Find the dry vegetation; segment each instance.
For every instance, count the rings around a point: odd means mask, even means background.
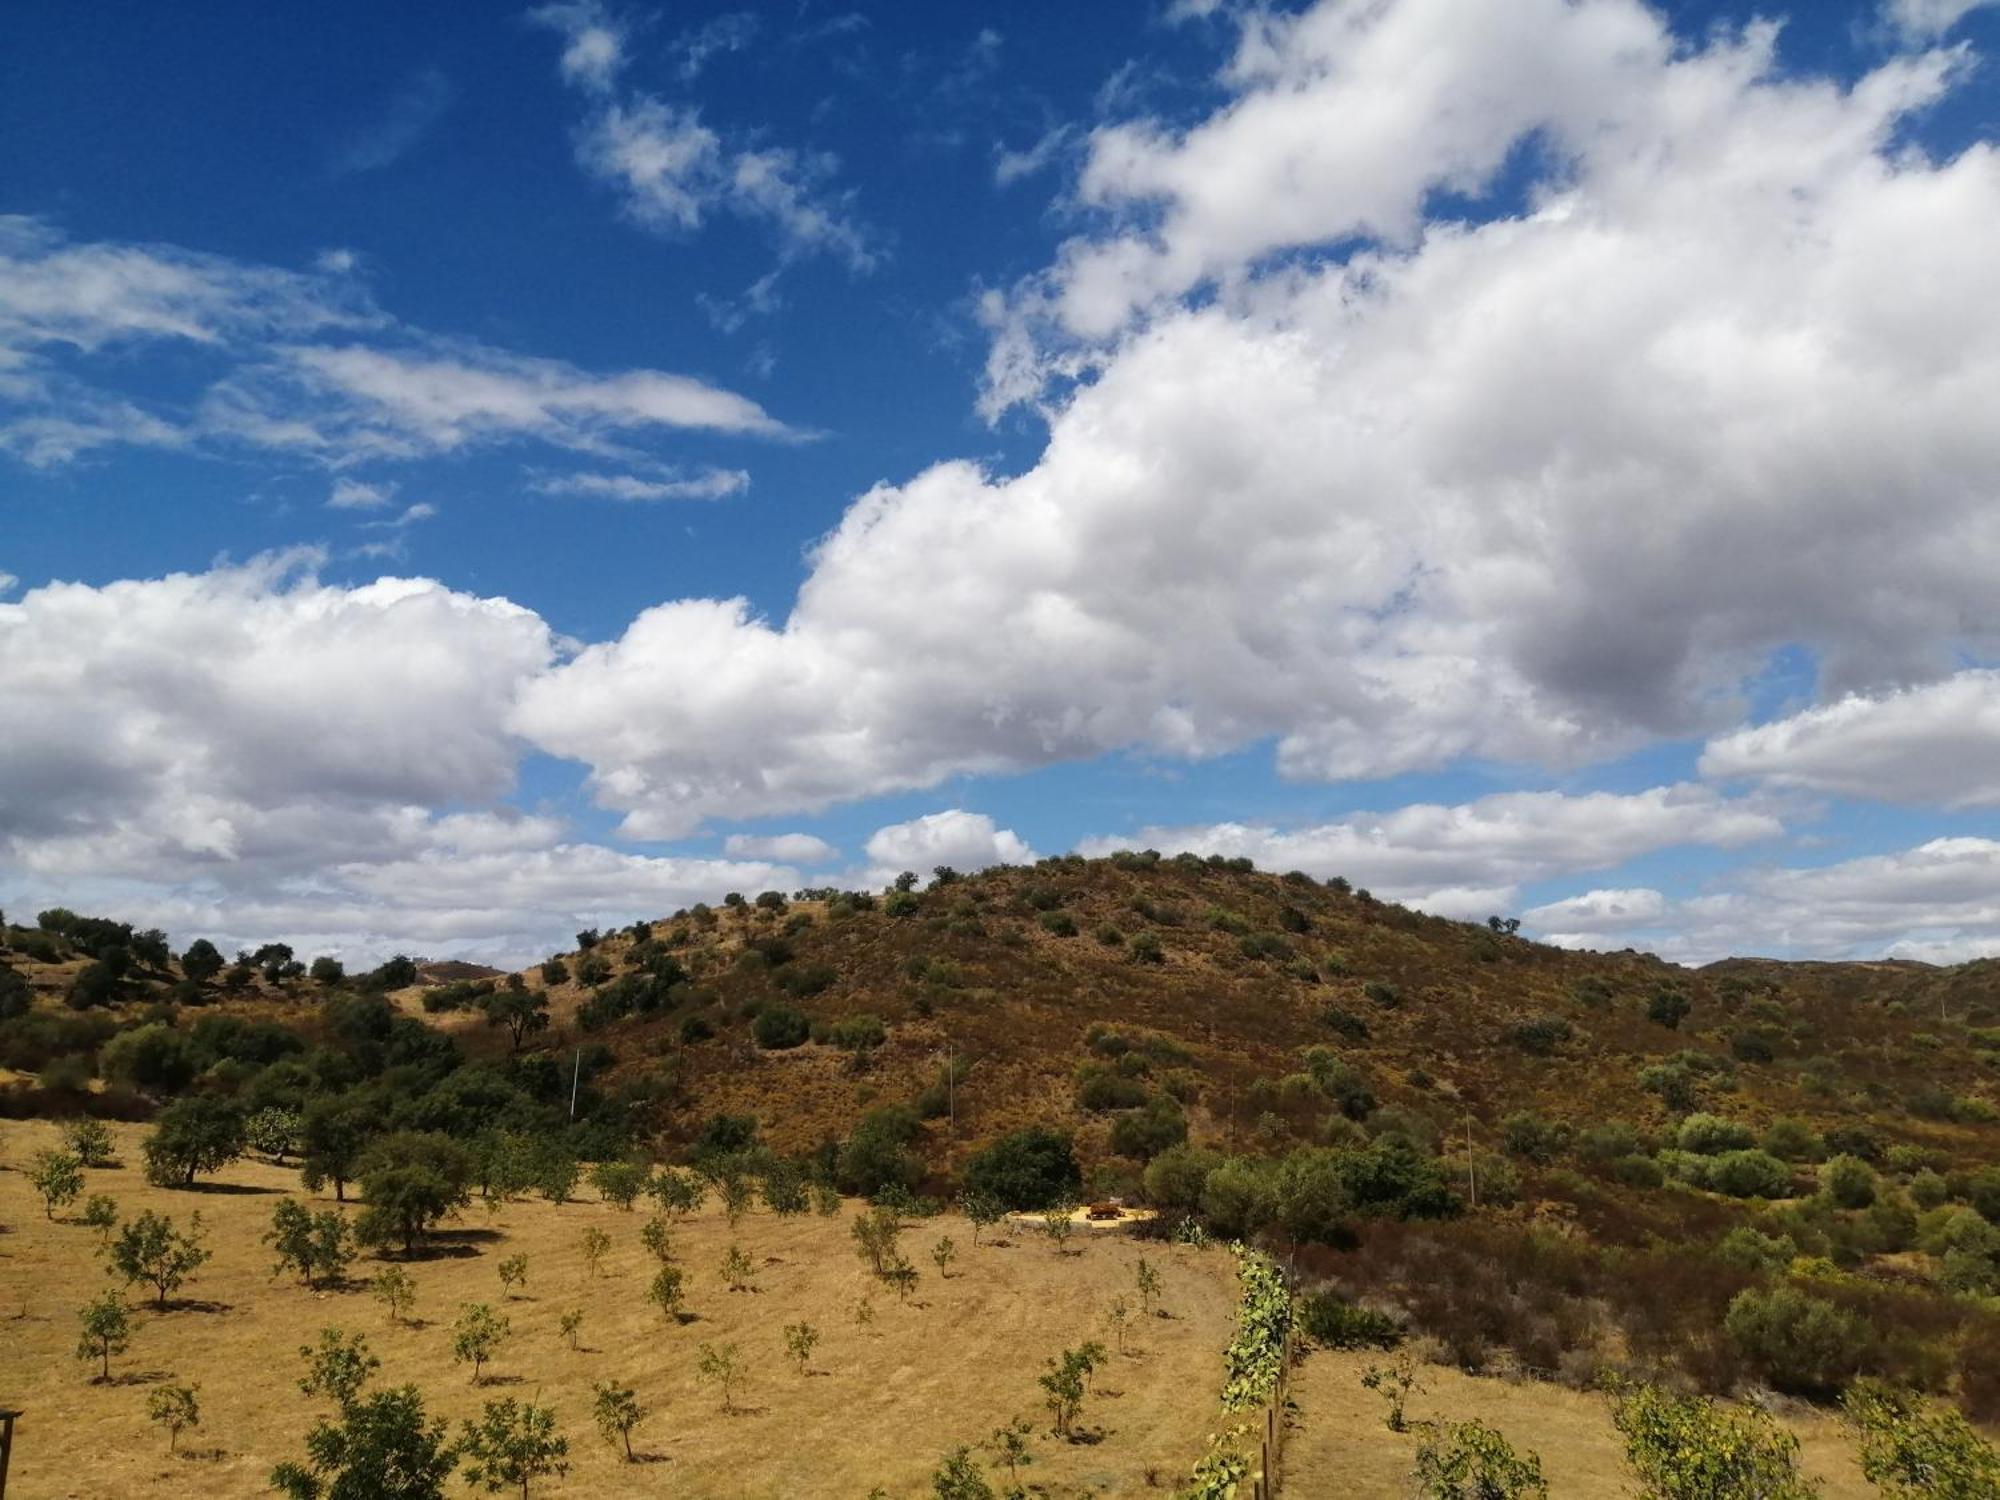
[[[382,1363],[379,1384],[413,1382],[454,1425],[493,1395],[534,1395],[555,1409],[570,1440],[570,1475],[545,1487],[550,1495],[654,1494],[699,1497],[918,1495],[941,1455],[1019,1415],[1035,1418],[1032,1476],[1056,1493],[1141,1494],[1153,1470],[1168,1487],[1185,1473],[1211,1421],[1234,1294],[1226,1256],[1080,1232],[1063,1255],[1017,1229],[972,1249],[972,1226],[951,1215],[918,1223],[905,1235],[924,1275],[908,1306],[864,1271],[848,1239],[848,1216],[781,1219],[755,1210],[733,1234],[713,1204],[675,1230],[677,1255],[690,1272],[687,1325],[672,1324],[642,1297],[651,1266],[637,1236],[646,1216],[595,1202],[512,1201],[493,1216],[476,1207],[435,1256],[407,1263],[418,1287],[414,1326],[395,1326],[359,1279],[382,1268],[370,1257],[355,1263],[352,1288],[314,1294],[289,1277],[274,1278],[260,1237],[281,1194],[297,1192],[296,1172],[246,1160],[220,1174],[212,1191],[152,1189],[133,1166],[140,1131],[119,1131],[123,1167],[89,1172],[89,1192],[111,1193],[128,1216],[152,1208],[181,1220],[201,1209],[215,1255],[164,1314],[140,1307],[129,1352],[113,1359],[114,1384],[96,1384],[75,1356],[77,1308],[108,1284],[90,1228],[45,1218],[19,1170],[0,1171],[0,1403],[23,1407],[9,1495],[19,1500],[148,1495],[264,1496],[271,1466],[294,1456],[322,1404],[298,1393],[299,1348],[327,1325],[364,1333]],[[1094,1442],[1065,1443],[1050,1436],[1035,1381],[1044,1359],[1088,1337],[1113,1342],[1102,1317],[1112,1296],[1129,1293],[1138,1250],[1165,1268],[1167,1317],[1139,1320],[1084,1408]],[[449,1325],[461,1301],[487,1301],[513,1325],[482,1389],[451,1358]],[[626,1467],[590,1425],[592,1381],[610,1378],[632,1386],[649,1413],[632,1434],[645,1463]],[[174,1458],[145,1413],[147,1390],[167,1381],[198,1384],[203,1417]],[[701,1342],[738,1344],[751,1372],[731,1416],[695,1375],[695,1351]],[[715,1271],[731,1242],[754,1260],[756,1292],[728,1293]],[[823,1332],[805,1376],[785,1356],[783,1327],[803,1318]],[[4,1126],[8,1167],[57,1140],[51,1125]],[[525,1298],[504,1298],[495,1265],[518,1252],[529,1256]],[[590,1225],[612,1236],[603,1276],[591,1278],[579,1246]],[[941,1233],[961,1247],[944,1281],[921,1253]],[[566,1346],[557,1319],[575,1305],[585,1309],[578,1351]],[[873,1298],[874,1323],[858,1328],[851,1310],[860,1296]]]

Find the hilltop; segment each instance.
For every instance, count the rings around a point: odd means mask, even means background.
[[[995,1143],[1044,1126],[1068,1138],[1076,1194],[1144,1200],[1219,1234],[1257,1236],[1286,1249],[1297,1272],[1431,1333],[1469,1370],[1500,1363],[1580,1379],[1619,1362],[1664,1366],[1717,1390],[1755,1379],[1808,1395],[1839,1387],[1840,1371],[1789,1364],[1779,1341],[1717,1332],[1737,1298],[1796,1291],[1835,1318],[1859,1368],[1950,1390],[1981,1415],[2000,1414],[2000,1255],[1999,964],[1728,962],[1690,971],[1645,954],[1564,952],[1489,926],[1430,918],[1346,886],[1224,861],[1128,854],[938,876],[922,889],[747,894],[614,931],[580,933],[576,947],[518,975],[422,972],[405,960],[360,977],[269,950],[201,977],[142,941],[111,993],[88,975],[90,933],[9,931],[8,961],[34,996],[33,1013],[0,1023],[0,1064],[40,1077],[8,1091],[10,1113],[86,1108],[136,1118],[185,1089],[260,1099],[258,1071],[300,1067],[268,1032],[262,1061],[214,1041],[222,1017],[353,1057],[336,1086],[367,1089],[383,1115],[430,1128],[562,1132],[586,1158],[635,1149],[665,1160],[750,1148],[862,1192],[945,1196],[977,1178]],[[142,1078],[118,1034],[152,1026],[187,1040],[187,1067]]]

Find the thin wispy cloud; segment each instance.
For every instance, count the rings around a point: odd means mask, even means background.
[[[387,102],[378,117],[337,148],[331,161],[332,170],[339,175],[370,172],[388,167],[411,151],[446,112],[456,95],[450,80],[436,69],[424,69],[409,80]]]
[[[584,473],[539,479],[530,485],[535,494],[607,499],[626,502],[682,500],[715,500],[742,493],[749,488],[750,475],[744,470],[710,470],[696,476],[664,479],[648,478],[627,474]]]

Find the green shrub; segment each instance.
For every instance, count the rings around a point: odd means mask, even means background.
[[[1790,1196],[1793,1186],[1790,1168],[1776,1158],[1758,1150],[1728,1151],[1708,1160],[1710,1164],[1701,1185],[1713,1191],[1737,1198],[1781,1198]]]
[[[1688,1116],[1682,1123],[1674,1138],[1680,1151],[1707,1156],[1752,1149],[1757,1142],[1754,1133],[1743,1124],[1710,1114],[1699,1113]]]
[[[1723,1325],[1730,1342],[1778,1389],[1813,1396],[1837,1389],[1854,1375],[1872,1341],[1870,1327],[1857,1315],[1788,1284],[1766,1290],[1746,1289],[1730,1302]]]
[[[1848,1392],[1843,1404],[1844,1414],[1859,1432],[1863,1475],[1893,1500],[1987,1500],[2000,1493],[2000,1458],[1956,1409],[1924,1402],[1914,1394],[1865,1380]]]
[[[1787,1118],[1775,1121],[1766,1131],[1760,1144],[1765,1151],[1784,1160],[1799,1162],[1808,1162],[1820,1160],[1825,1152],[1825,1145],[1820,1136],[1802,1121]]]
[[[1324,1347],[1343,1350],[1368,1349],[1393,1349],[1402,1342],[1404,1331],[1400,1323],[1388,1315],[1352,1304],[1331,1289],[1325,1289],[1307,1295],[1300,1304],[1300,1318],[1306,1333]]]
[[[1856,1210],[1866,1208],[1875,1202],[1878,1185],[1875,1172],[1868,1164],[1851,1155],[1840,1155],[1830,1159],[1819,1169],[1820,1188],[1832,1202],[1843,1209]]]
[[[1066,912],[1052,910],[1043,912],[1038,921],[1042,929],[1058,937],[1066,938],[1076,936],[1078,927],[1074,919]]]
[[[1614,1422],[1625,1441],[1627,1458],[1639,1476],[1647,1500],[1817,1500],[1818,1488],[1798,1472],[1798,1440],[1764,1413],[1751,1408],[1727,1408],[1703,1397],[1678,1397],[1647,1385],[1623,1390],[1614,1404]]]
[[[1014,1131],[995,1140],[971,1158],[964,1173],[964,1187],[971,1192],[989,1194],[1012,1210],[1040,1210],[1077,1195],[1083,1181],[1069,1133],[1040,1126]]]
[[[761,1010],[752,1026],[753,1035],[758,1045],[767,1050],[786,1050],[803,1044],[810,1038],[811,1023],[803,1013],[787,1005],[770,1005]]]
[[[1502,1433],[1476,1420],[1459,1423],[1429,1425],[1418,1449],[1414,1472],[1417,1494],[1427,1500],[1546,1500],[1548,1489],[1537,1454],[1517,1454]]]

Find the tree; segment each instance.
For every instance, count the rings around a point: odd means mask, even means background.
[[[123,1353],[129,1345],[131,1328],[129,1311],[120,1295],[114,1290],[107,1290],[78,1311],[81,1334],[75,1356],[81,1361],[100,1361],[99,1383],[109,1381],[109,1360],[112,1355]]]
[[[458,1448],[447,1441],[445,1423],[428,1418],[416,1387],[406,1386],[368,1396],[340,1414],[339,1422],[320,1422],[305,1438],[309,1464],[283,1463],[272,1472],[271,1483],[291,1500],[443,1500],[443,1485],[458,1463]]]
[[[356,1168],[366,1206],[355,1226],[356,1235],[364,1244],[379,1245],[397,1242],[407,1253],[443,1219],[468,1204],[474,1163],[471,1153],[446,1135],[400,1132],[375,1139],[361,1156]]]
[[[298,1381],[301,1392],[308,1397],[323,1396],[330,1398],[343,1413],[354,1405],[362,1389],[380,1365],[380,1360],[371,1354],[361,1333],[345,1335],[337,1327],[322,1328],[317,1345],[301,1345],[298,1352],[307,1365],[307,1374]]]
[[[1831,1158],[1820,1167],[1819,1178],[1821,1189],[1832,1202],[1842,1209],[1856,1210],[1868,1208],[1876,1199],[1878,1186],[1875,1172],[1867,1163],[1852,1155],[1844,1154]]]
[[[1858,1382],[1843,1400],[1844,1415],[1859,1433],[1863,1474],[1891,1500],[1975,1500],[2000,1494],[2000,1458],[1954,1407],[1925,1402],[1912,1393],[1870,1380]]]
[[[107,1194],[94,1194],[86,1200],[80,1219],[81,1223],[100,1232],[100,1245],[107,1242],[118,1221],[117,1202]]]
[[[906,1304],[916,1289],[920,1276],[913,1264],[899,1253],[893,1257],[884,1273],[884,1278],[896,1290],[899,1301]]]
[[[1113,1298],[1107,1309],[1107,1319],[1112,1325],[1117,1349],[1120,1354],[1124,1353],[1124,1344],[1127,1326],[1130,1319],[1130,1305],[1122,1295]]]
[[[308,974],[313,981],[325,987],[334,987],[344,983],[346,976],[344,966],[339,960],[327,955],[322,955],[314,958],[309,967]]]
[[[302,1182],[308,1191],[317,1192],[326,1184],[333,1184],[337,1201],[345,1201],[345,1185],[353,1181],[372,1132],[373,1116],[359,1100],[350,1097],[318,1098],[309,1102],[302,1115],[297,1148],[302,1155]]]
[[[119,1230],[107,1249],[112,1269],[129,1284],[150,1283],[156,1290],[156,1306],[164,1308],[168,1296],[179,1289],[211,1255],[202,1245],[202,1223],[200,1213],[193,1215],[187,1232],[176,1231],[171,1219],[147,1210]]]
[[[1160,1298],[1163,1284],[1159,1271],[1142,1256],[1134,1268],[1136,1285],[1141,1301],[1141,1310],[1144,1315],[1152,1316],[1154,1303]]]
[[[1055,1432],[1065,1438],[1069,1438],[1080,1415],[1086,1392],[1085,1381],[1087,1370],[1082,1350],[1064,1350],[1060,1356],[1045,1361],[1046,1369],[1038,1378]]]
[[[271,1246],[278,1257],[272,1274],[294,1269],[309,1288],[340,1279],[355,1255],[352,1233],[344,1215],[332,1208],[315,1214],[288,1197],[274,1207],[271,1230],[263,1236],[263,1242]]]
[[[510,1038],[510,1051],[518,1052],[525,1037],[546,1030],[549,1024],[548,1001],[546,991],[499,989],[484,997],[481,1002],[481,1009],[487,1025],[507,1028]]]
[[[1042,1215],[1043,1230],[1059,1254],[1067,1253],[1067,1246],[1073,1234],[1075,1206],[1071,1202],[1064,1201],[1051,1205]]]
[[[732,1244],[728,1248],[720,1267],[720,1274],[729,1291],[756,1291],[753,1279],[754,1267],[748,1255],[738,1246]]]
[[[947,1278],[947,1268],[957,1256],[957,1249],[952,1239],[948,1236],[942,1236],[935,1244],[929,1254],[937,1268],[941,1280]]]
[[[896,1253],[898,1238],[902,1230],[900,1219],[891,1209],[877,1206],[864,1213],[857,1213],[851,1225],[851,1234],[856,1244],[858,1254],[868,1261],[872,1273],[879,1277],[886,1275],[889,1266]]]
[[[52,1220],[57,1207],[66,1207],[80,1196],[84,1182],[82,1159],[67,1152],[46,1149],[35,1153],[28,1175],[30,1184],[43,1200],[46,1218]]]
[[[533,1478],[567,1473],[568,1440],[557,1432],[553,1409],[507,1398],[485,1403],[479,1422],[465,1421],[460,1445],[466,1480],[490,1493],[517,1485],[523,1500],[527,1500]]]
[[[1065,1197],[1073,1198],[1081,1190],[1081,1172],[1076,1161],[1072,1139],[1067,1133],[1044,1127],[1030,1127],[998,1138],[969,1160],[965,1174],[967,1191],[990,1194],[1011,1210],[1040,1210]]]
[[[935,1500],[994,1500],[994,1492],[983,1476],[968,1447],[960,1446],[948,1454],[932,1475],[932,1492]]]
[[[733,1229],[737,1227],[754,1202],[755,1185],[748,1176],[740,1172],[732,1171],[721,1176],[716,1183],[728,1224]]]
[[[1722,1325],[1732,1344],[1760,1367],[1775,1388],[1811,1396],[1839,1388],[1854,1373],[1872,1339],[1867,1324],[1855,1313],[1789,1285],[1779,1285],[1767,1291],[1749,1287],[1730,1301]]]
[[[184,975],[199,985],[205,985],[226,965],[223,956],[211,941],[205,938],[198,938],[192,942],[181,956],[181,967]]]
[[[155,1129],[142,1146],[148,1181],[161,1186],[193,1186],[198,1173],[213,1173],[239,1158],[244,1148],[243,1114],[231,1101],[213,1096],[197,1095],[174,1100],[157,1118]]]
[[[1000,1222],[1005,1217],[1006,1207],[997,1196],[989,1192],[970,1190],[960,1195],[960,1210],[973,1225],[973,1243],[976,1248],[979,1244],[982,1230]]]
[[[416,1292],[414,1280],[401,1266],[391,1266],[376,1276],[372,1284],[374,1295],[386,1306],[392,1323],[405,1322],[414,1304]]]
[[[1615,1425],[1625,1440],[1627,1457],[1643,1483],[1648,1500],[1716,1500],[1720,1497],[1755,1496],[1759,1500],[1814,1500],[1818,1487],[1804,1478],[1798,1470],[1798,1440],[1765,1413],[1752,1407],[1725,1408],[1703,1397],[1678,1397],[1644,1385],[1626,1389],[1617,1396],[1613,1411]]]
[[[559,1319],[559,1328],[569,1347],[573,1350],[580,1348],[579,1335],[586,1311],[581,1307],[573,1307],[563,1311]]]
[[[265,1154],[282,1166],[286,1157],[297,1150],[301,1124],[300,1115],[294,1110],[273,1107],[257,1110],[245,1121],[245,1138],[250,1147]]]
[[[575,1157],[561,1147],[552,1147],[541,1152],[534,1167],[535,1186],[547,1201],[560,1206],[570,1200],[581,1175],[581,1166]]]
[[[818,1329],[810,1324],[802,1321],[785,1326],[784,1332],[785,1345],[788,1356],[796,1362],[801,1376],[807,1375],[811,1356],[821,1337]]]
[[[609,1235],[595,1225],[586,1228],[579,1245],[589,1273],[593,1277],[601,1275],[603,1258],[612,1245]]]
[[[1381,1395],[1389,1405],[1385,1420],[1388,1430],[1399,1433],[1409,1430],[1405,1413],[1408,1397],[1425,1389],[1418,1378],[1414,1362],[1406,1354],[1388,1366],[1368,1366],[1359,1379],[1362,1386]]]
[[[165,1385],[157,1387],[148,1394],[147,1413],[151,1421],[166,1428],[169,1433],[169,1454],[175,1453],[180,1432],[199,1425],[200,1416],[197,1385]]]
[[[1006,1465],[1009,1472],[1008,1500],[1024,1500],[1026,1492],[1020,1484],[1019,1471],[1034,1462],[1027,1442],[1033,1431],[1032,1423],[1026,1418],[1017,1417],[1007,1424],[995,1429],[985,1445],[994,1452],[997,1461]]]
[[[1678,990],[1663,988],[1658,990],[1649,1002],[1647,1010],[1648,1019],[1668,1029],[1678,1029],[1691,1010],[1691,1005],[1687,997]]]
[[[685,1284],[684,1272],[677,1266],[663,1265],[655,1274],[648,1286],[647,1297],[668,1317],[678,1319],[684,1298]]]
[[[503,1292],[509,1299],[518,1295],[518,1289],[525,1287],[528,1268],[528,1258],[523,1252],[500,1260],[496,1268],[503,1287]]]
[[[717,1346],[704,1342],[698,1347],[697,1374],[703,1382],[716,1386],[721,1392],[721,1409],[726,1415],[734,1411],[733,1392],[747,1374],[737,1344],[727,1343]]]
[[[648,1174],[645,1168],[635,1163],[623,1161],[599,1162],[591,1171],[591,1183],[603,1200],[625,1211],[631,1211],[637,1198],[647,1185]]]
[[[471,1363],[473,1369],[472,1384],[481,1384],[484,1364],[490,1360],[511,1331],[507,1318],[495,1314],[488,1305],[480,1303],[461,1304],[459,1315],[454,1324],[452,1352],[455,1363]]]
[[[647,1185],[645,1191],[656,1200],[662,1212],[684,1217],[698,1209],[706,1193],[705,1183],[691,1174],[671,1167],[661,1167]]]
[[[609,1380],[594,1384],[595,1398],[593,1412],[596,1423],[606,1443],[618,1448],[622,1444],[624,1461],[633,1462],[634,1456],[631,1444],[631,1431],[645,1415],[632,1388],[618,1386]]]
[[[1418,1491],[1424,1500],[1546,1500],[1548,1489],[1537,1454],[1518,1455],[1500,1432],[1476,1420],[1456,1424],[1430,1425],[1419,1445],[1414,1473]]]
[[[114,1144],[110,1130],[102,1121],[86,1116],[65,1123],[63,1130],[63,1138],[68,1149],[87,1168],[105,1168],[114,1165]]]
[[[642,1246],[655,1261],[664,1264],[673,1259],[671,1232],[667,1222],[655,1214],[641,1227],[640,1236]]]

